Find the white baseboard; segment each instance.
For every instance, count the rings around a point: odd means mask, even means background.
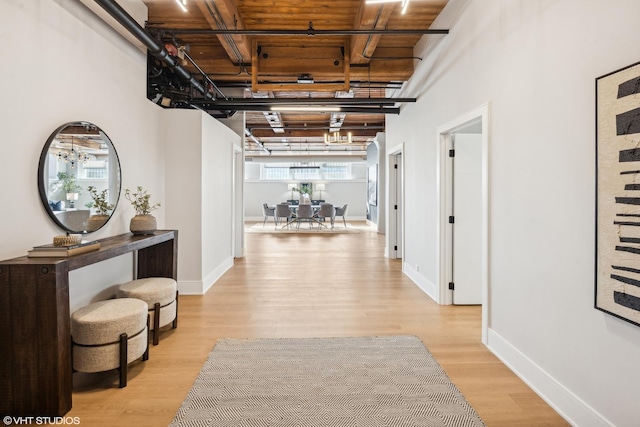
[[[178,281],[178,287],[180,295],[204,295],[226,271],[233,266],[233,259],[231,256],[215,268],[215,269],[205,276],[202,281]]]
[[[608,427],[614,425],[610,422],[531,360],[492,329],[489,329],[487,347],[507,366],[565,419],[574,426],[595,427],[599,426]]]
[[[234,261],[233,257],[229,257],[212,271],[207,275],[203,281],[204,283],[203,290],[203,294],[207,292],[219,279],[226,271],[233,267]]]
[[[403,262],[402,267],[404,275],[405,274],[422,290],[431,298],[438,303],[438,297],[437,299],[438,291],[437,286],[431,282],[424,276],[420,274],[417,270],[413,268],[407,263]]]
[[[184,281],[180,280],[182,281],[178,281],[178,289],[180,295],[201,295],[203,294],[202,290],[203,286],[202,285],[203,281]]]
[[[260,222],[264,221],[264,217],[253,217],[245,216],[244,219],[244,221],[253,222]],[[267,221],[268,224],[273,224],[274,221],[273,218],[269,218]]]

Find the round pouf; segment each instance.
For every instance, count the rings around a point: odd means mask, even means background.
[[[157,277],[138,279],[126,283],[120,286],[117,294],[119,298],[136,298],[145,301],[148,305],[149,313],[151,317],[151,321],[150,328],[153,332],[153,342],[156,346],[159,341],[159,328],[173,322],[172,328],[177,328],[177,301],[178,297],[177,288],[177,283],[173,278]]]
[[[148,360],[148,329],[149,317],[146,303],[142,300],[129,298],[102,301],[90,304],[77,310],[71,315],[72,355],[72,365],[74,370],[82,372],[96,372],[105,371],[118,368],[120,372],[120,388],[125,387],[127,378],[127,365],[142,356],[143,360]]]

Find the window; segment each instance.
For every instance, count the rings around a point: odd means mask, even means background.
[[[105,161],[87,161],[82,165],[82,169],[84,173],[84,179],[108,179],[108,163]]]
[[[323,166],[323,179],[350,179],[351,177],[350,163],[325,163]]]
[[[298,162],[294,163],[268,163],[260,164],[259,180],[293,180],[297,181],[328,180],[345,180],[352,179],[351,163],[325,163],[303,162]],[[246,178],[251,180],[249,168],[246,168]],[[253,175],[255,180],[257,177],[257,173]]]
[[[261,168],[260,179],[269,180],[284,180],[289,179],[289,169],[288,165],[277,165],[276,164],[267,166],[265,165]]]
[[[320,179],[321,177],[320,170],[320,166],[290,166],[291,171],[292,179],[297,180],[305,180]]]

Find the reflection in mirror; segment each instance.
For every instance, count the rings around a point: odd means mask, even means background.
[[[46,210],[55,223],[70,233],[84,233],[95,231],[103,226],[112,215],[119,198],[121,185],[120,165],[116,151],[107,135],[96,125],[86,122],[72,122],[63,125],[54,131],[45,145],[40,158],[38,181],[40,196]]]

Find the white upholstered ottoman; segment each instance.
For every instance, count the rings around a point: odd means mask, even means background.
[[[148,360],[149,350],[148,333],[149,317],[146,303],[140,299],[125,298],[102,301],[90,304],[75,311],[71,316],[72,354],[72,366],[75,371],[94,373],[118,368],[120,375],[120,388],[125,387],[127,382],[127,365],[140,357],[144,360]]]
[[[159,328],[172,323],[172,328],[177,328],[178,298],[177,283],[173,278],[159,277],[137,279],[126,283],[120,286],[117,294],[118,298],[136,298],[145,301],[148,305],[149,313],[151,317],[151,323],[150,328],[153,332],[153,344],[157,345],[159,341]]]

